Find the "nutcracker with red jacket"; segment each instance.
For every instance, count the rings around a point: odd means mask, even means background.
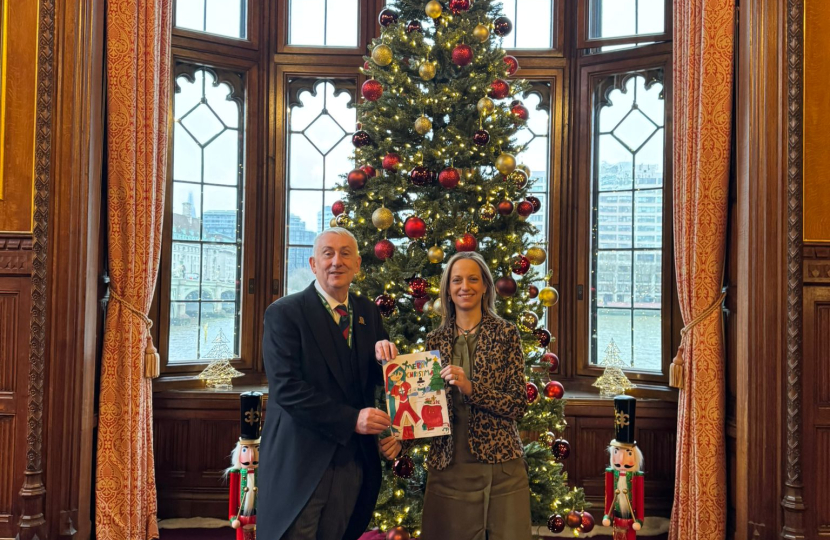
[[[256,540],[257,476],[262,423],[262,394],[258,392],[247,392],[240,395],[240,409],[241,413],[240,436],[231,456],[232,465],[226,472],[230,482],[229,511],[230,524],[236,531],[236,540]]]
[[[610,464],[605,473],[605,500],[603,526],[613,526],[613,540],[634,540],[644,521],[644,495],[643,454],[639,449],[634,438],[636,403],[636,398],[624,395],[615,397],[615,437],[608,448],[610,456]]]

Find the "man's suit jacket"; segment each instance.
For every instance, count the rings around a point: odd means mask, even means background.
[[[382,384],[382,371],[375,358],[374,347],[378,340],[387,339],[378,308],[369,300],[350,293],[349,302],[353,312],[353,342],[350,350],[312,283],[305,291],[280,298],[267,309],[264,321],[263,358],[269,385],[268,403],[260,451],[258,514],[258,537],[279,540],[303,509],[337,452],[339,456],[346,450],[356,449],[356,459],[362,459],[364,475],[362,487],[344,540],[356,539],[365,531],[375,505],[381,482],[381,471],[376,437],[354,433],[360,409],[374,406],[375,387]]]

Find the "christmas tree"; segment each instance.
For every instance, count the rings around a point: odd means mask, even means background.
[[[553,337],[540,323],[545,308],[555,304],[559,296],[552,287],[537,288],[531,284],[542,279],[534,267],[545,263],[546,253],[541,246],[531,245],[529,238],[538,232],[526,219],[541,208],[540,200],[527,194],[530,170],[516,162],[523,148],[513,138],[531,114],[519,99],[530,87],[524,80],[509,80],[518,70],[518,61],[501,49],[501,38],[512,30],[512,23],[498,12],[501,4],[488,0],[455,0],[445,1],[399,0],[379,13],[382,35],[374,40],[362,71],[369,77],[361,89],[365,101],[358,106],[360,127],[354,135],[356,169],[345,176],[344,198],[333,205],[334,224],[354,230],[364,263],[352,289],[376,301],[390,335],[402,353],[423,351],[425,335],[440,323],[438,292],[443,260],[457,251],[478,251],[489,262],[499,296],[496,309],[503,318],[518,323],[522,333],[530,407],[519,428],[526,432],[543,434],[542,443],[526,441],[526,458],[529,464],[533,521],[540,524],[584,507],[583,491],[569,489],[560,461],[568,454],[567,441],[555,438],[565,430],[563,386],[549,377],[558,369],[558,358],[546,350]],[[414,532],[419,529],[426,472],[423,465],[428,448],[428,439],[387,470],[372,523],[384,530],[401,525]]]
[[[624,363],[620,356],[620,352],[613,339],[607,345],[605,357],[599,364],[605,367],[603,374],[592,385],[600,389],[600,396],[604,398],[611,398],[623,394],[628,390],[635,387],[626,376],[623,370]]]
[[[244,376],[232,366],[230,362],[233,357],[228,341],[220,327],[217,337],[213,341],[213,347],[202,357],[211,360],[207,367],[199,374],[198,378],[206,381],[206,387],[220,390],[230,390],[232,387],[232,378]]]

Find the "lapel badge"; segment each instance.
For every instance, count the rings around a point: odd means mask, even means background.
[[[361,316],[359,316],[358,319],[359,324],[364,325],[365,325],[365,322],[363,317]]]

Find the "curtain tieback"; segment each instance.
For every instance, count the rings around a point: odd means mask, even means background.
[[[677,388],[683,388],[684,383],[683,372],[683,356],[686,336],[694,327],[704,320],[721,306],[728,292],[723,291],[715,301],[681,330],[681,341],[674,359],[670,366],[669,381],[670,386]]]
[[[147,378],[157,378],[160,373],[160,358],[156,348],[155,349],[150,331],[153,325],[152,320],[139,310],[134,307],[125,299],[110,289],[110,298],[119,303],[130,313],[139,318],[147,326],[147,337],[144,358],[144,376]]]

